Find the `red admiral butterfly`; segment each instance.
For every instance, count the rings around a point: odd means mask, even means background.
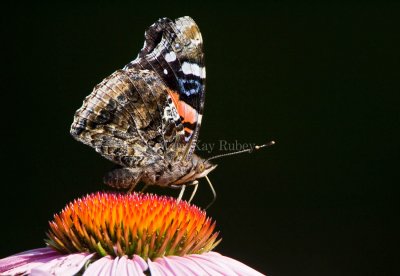
[[[133,189],[140,180],[146,185],[155,185],[173,187],[182,187],[180,198],[186,185],[195,184],[194,195],[199,178],[206,177],[216,198],[215,193],[206,175],[216,168],[217,166],[193,153],[195,148],[201,124],[205,97],[205,72],[202,36],[194,20],[189,17],[182,17],[173,21],[167,18],[162,18],[148,28],[145,33],[145,42],[137,58],[102,81],[84,101],[82,107],[76,112],[71,129],[71,133],[75,139],[92,147],[106,158],[122,166],[108,173],[104,178],[106,184],[118,188]]]
[[[71,133],[75,139],[94,148],[99,154],[124,167],[112,171],[105,176],[105,183],[113,187],[133,189],[140,180],[146,185],[179,186],[194,182],[217,167],[193,153],[201,124],[205,94],[205,71],[201,32],[191,17],[182,17],[174,21],[163,17],[146,30],[144,46],[136,59],[125,66],[122,70],[118,70],[102,81],[84,101],[83,105],[76,113],[71,129]]]

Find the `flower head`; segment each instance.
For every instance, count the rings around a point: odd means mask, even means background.
[[[129,256],[138,255],[147,261],[148,257],[153,260],[159,257],[171,255],[182,256],[186,254],[199,254],[210,251],[219,243],[215,241],[219,233],[213,233],[215,226],[202,210],[183,201],[179,202],[172,198],[137,193],[127,194],[96,193],[74,201],[65,207],[61,213],[56,215],[50,225],[48,245],[58,251],[64,253],[87,252],[97,253],[102,256]]]
[[[28,251],[0,260],[0,273],[11,274],[42,272],[67,275],[73,275],[79,272],[89,275],[143,275],[146,271],[153,275],[174,274],[193,275],[200,274],[211,275],[216,273],[233,275],[238,274],[255,275],[259,273],[239,262],[211,251],[219,242],[218,233],[214,232],[215,224],[200,208],[183,201],[177,202],[174,198],[137,193],[128,194],[108,193],[95,193],[74,201],[67,205],[50,223],[50,229],[47,234],[47,247]]]

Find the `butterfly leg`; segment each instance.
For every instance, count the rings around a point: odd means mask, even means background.
[[[186,188],[186,186],[193,185],[194,185],[194,188],[191,195],[189,201],[188,199],[188,203],[190,203],[196,193],[198,187],[198,183],[200,183],[196,180],[191,183],[187,185],[181,185],[181,186],[179,195],[177,199],[178,204],[181,200],[183,196],[184,192]],[[174,187],[176,186],[172,186],[170,187]]]
[[[131,185],[128,191],[127,190],[127,194],[130,194],[133,190],[137,184],[139,180],[138,178],[135,183],[131,183]]]
[[[177,203],[179,203],[181,200],[183,196],[184,192],[186,188],[186,185],[182,185],[182,186],[181,190],[177,199]]]
[[[121,169],[116,169],[107,173],[104,177],[103,179],[105,184],[118,189],[129,189],[128,193],[129,193],[135,188],[136,184],[140,181],[142,176],[142,172],[141,171],[137,171],[131,168],[119,168]]]
[[[191,195],[188,201],[190,203],[194,197],[195,193],[196,194],[199,182],[196,180],[190,185],[193,185],[194,187]]]
[[[146,183],[140,191],[140,193],[144,193],[144,191],[150,186],[147,184]]]

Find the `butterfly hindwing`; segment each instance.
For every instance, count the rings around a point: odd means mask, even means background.
[[[82,106],[76,113],[71,129],[71,134],[78,140],[94,148],[105,157],[123,166],[145,166],[163,158],[164,150],[164,138],[160,128],[162,118],[158,111],[157,101],[167,102],[164,84],[160,83],[154,72],[132,70],[124,71],[120,70],[115,72],[94,88],[93,92],[86,98]]]

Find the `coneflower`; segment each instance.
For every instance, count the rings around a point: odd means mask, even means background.
[[[0,260],[0,275],[36,274],[45,275],[182,275],[263,275],[240,262],[212,251],[219,243],[218,232],[214,232],[215,224],[201,209],[184,201],[177,202],[174,198],[139,193],[125,194],[99,192],[76,200],[68,204],[60,213],[55,215],[47,235],[47,247],[30,250]]]

